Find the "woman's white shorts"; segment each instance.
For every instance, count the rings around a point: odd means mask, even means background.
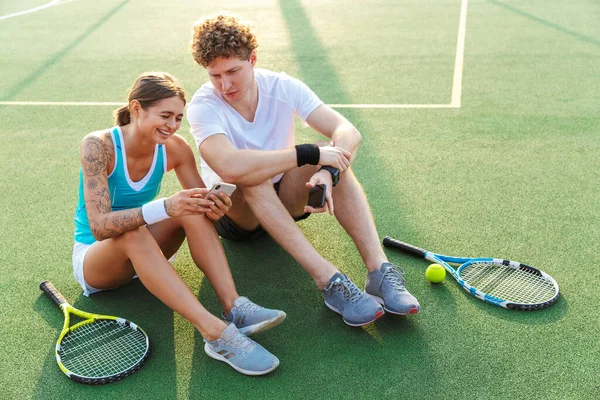
[[[92,294],[98,292],[103,290],[101,289],[97,289],[90,286],[85,282],[83,267],[84,263],[84,259],[87,252],[95,243],[91,244],[86,244],[75,242],[73,249],[72,258],[73,270],[75,278],[82,288],[83,290],[83,294],[88,297]],[[168,261],[173,264],[178,254],[177,251]],[[133,279],[137,278],[136,274]]]
[[[86,244],[75,242],[73,249],[72,258],[73,270],[75,278],[82,288],[85,296],[101,291],[100,289],[96,289],[88,285],[85,280],[84,275],[83,267],[84,261],[85,256],[87,252],[94,244]]]

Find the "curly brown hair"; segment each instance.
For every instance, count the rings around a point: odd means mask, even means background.
[[[240,17],[224,14],[219,15],[200,20],[193,26],[193,35],[191,43],[191,51],[195,61],[206,69],[216,58],[230,58],[235,56],[242,60],[249,60],[252,52],[258,47],[257,39],[251,28],[250,22]]]

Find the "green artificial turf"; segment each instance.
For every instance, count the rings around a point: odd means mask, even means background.
[[[594,1],[469,1],[460,109],[339,109],[364,135],[353,170],[364,186],[381,237],[390,235],[443,254],[508,258],[531,264],[554,276],[561,288],[561,298],[550,309],[528,313],[500,309],[469,296],[450,278],[434,286],[423,277],[427,262],[386,249],[389,259],[406,269],[407,287],[421,301],[422,313],[404,318],[388,315],[365,328],[351,328],[324,306],[322,297],[301,267],[267,236],[250,244],[222,240],[238,290],[262,305],[285,310],[289,318],[281,325],[255,338],[281,359],[280,367],[267,377],[246,377],[204,355],[202,338],[187,321],[164,306],[138,282],[86,298],[72,276],[71,257],[73,222],[79,171],[79,142],[86,133],[111,126],[113,106],[34,106],[0,105],[2,177],[0,181],[0,260],[1,320],[0,395],[2,399],[138,398],[153,399],[186,398],[300,399],[313,398],[486,399],[593,399],[599,396],[598,291],[597,244],[600,238],[600,95],[597,89],[600,76],[600,6]],[[135,77],[145,70],[167,70],[180,79],[190,96],[208,77],[187,52],[192,22],[203,15],[227,9],[254,20],[260,43],[258,66],[288,73],[305,81],[327,104],[450,104],[461,0],[379,0],[370,2],[301,0],[228,1],[217,4],[187,0],[160,2],[137,0],[76,0],[23,16],[0,21],[0,101],[122,101]],[[62,313],[37,288],[47,278],[78,308],[128,318],[142,326],[151,338],[152,354],[142,370],[118,383],[93,388],[70,381],[59,371],[54,358],[54,343],[62,325]],[[366,276],[360,256],[341,227],[328,215],[316,215],[299,223],[317,249],[363,288]],[[174,266],[208,310],[218,315],[222,310],[214,293],[184,247]],[[45,3],[40,1],[9,0],[0,7],[0,16]],[[319,136],[297,123],[297,142],[314,141]],[[162,194],[173,194],[179,188],[174,174],[167,175]],[[186,122],[180,132],[193,145]]]

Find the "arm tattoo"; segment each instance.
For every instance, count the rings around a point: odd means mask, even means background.
[[[114,227],[121,232],[125,232],[139,227],[146,223],[143,219],[141,207],[136,209],[124,210],[117,213],[116,212],[112,222]]]
[[[94,178],[89,178],[87,184],[87,188],[91,190],[93,190],[97,188],[98,186],[98,181]]]
[[[107,188],[105,187],[104,187],[99,191],[95,193],[99,196],[97,205],[97,209],[99,213],[106,214],[110,212],[111,212],[111,204],[109,192]]]
[[[107,159],[107,166],[111,164],[113,160],[113,152],[109,151],[112,146],[112,140],[110,134],[108,134],[103,137],[104,141],[104,146],[105,152]],[[116,148],[112,150],[116,151]]]
[[[110,222],[110,218],[105,218],[103,226],[104,233],[109,237],[114,237],[124,233],[116,229],[113,229],[113,227],[109,226],[111,221]]]
[[[127,232],[145,225],[145,222],[142,215],[142,208],[137,208],[135,209],[131,209],[112,212],[110,214],[106,214],[96,220],[90,222],[90,227],[95,236],[99,238],[106,239],[115,237]]]
[[[112,211],[110,193],[102,176],[97,176],[107,172],[107,168],[113,159],[109,144],[111,144],[110,134],[105,134],[100,138],[95,136],[91,136],[87,138],[84,144],[83,169],[86,176],[86,188],[90,193],[92,199],[84,201],[89,210],[93,206],[99,214],[89,219],[90,227],[95,237],[101,240],[115,237],[129,231],[145,225],[141,208],[130,209],[118,211]]]
[[[112,229],[109,225],[109,220],[110,219],[106,218],[104,219],[104,223],[102,226],[102,233],[107,237],[113,237],[118,236],[122,233],[115,229]]]
[[[88,175],[98,175],[104,170],[106,170],[107,160],[106,150],[105,149],[102,141],[98,138],[93,136],[87,138],[84,147],[84,153],[83,157],[84,161],[83,166],[84,172]]]

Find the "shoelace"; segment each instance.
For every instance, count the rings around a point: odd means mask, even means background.
[[[394,289],[403,290],[405,289],[404,285],[405,281],[403,276],[405,272],[401,267],[393,265],[389,267],[384,274],[383,279],[387,281],[391,284]]]
[[[262,308],[262,307],[252,302],[248,301],[237,308],[238,313],[241,314],[251,315]]]
[[[343,280],[330,282],[323,288],[326,290],[333,288],[334,291],[341,294],[343,298],[351,302],[355,302],[361,298],[364,293],[353,283],[349,280]]]
[[[256,347],[256,343],[243,334],[238,331],[227,343],[232,349],[236,353],[240,352],[244,355],[252,351]]]

